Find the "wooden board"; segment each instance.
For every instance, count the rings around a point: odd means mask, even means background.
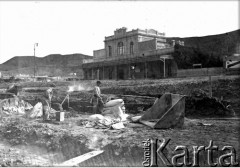
[[[53,166],[76,166],[80,163],[91,158],[96,156],[104,152],[103,150],[98,150],[100,151],[95,151],[89,152],[85,154],[79,156],[71,159],[60,164],[56,165]]]

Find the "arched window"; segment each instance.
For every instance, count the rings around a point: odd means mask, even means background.
[[[123,42],[119,42],[117,46],[117,51],[118,55],[123,55],[124,53],[124,47]]]
[[[132,55],[134,53],[133,50],[134,43],[132,41],[130,44],[130,54]]]
[[[110,46],[108,46],[109,52],[109,57],[113,56],[112,55],[112,47]]]

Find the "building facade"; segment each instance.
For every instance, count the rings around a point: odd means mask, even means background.
[[[104,49],[97,50],[93,51],[93,59],[85,60],[82,66],[84,73],[84,79],[97,79],[101,80],[106,79],[113,79],[120,80],[131,79],[154,78],[162,78],[172,76],[176,76],[177,72],[177,66],[172,56],[171,55],[174,51],[174,47],[166,42],[165,34],[152,29],[146,30],[142,30],[138,29],[129,31],[124,27],[114,31],[114,35],[105,37],[104,44]]]

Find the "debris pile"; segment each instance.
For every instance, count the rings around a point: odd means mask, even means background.
[[[126,126],[123,125],[123,122],[126,122],[128,117],[128,114],[125,113],[125,108],[124,103],[122,99],[115,99],[117,100],[112,100],[108,102],[104,105],[105,107],[102,114],[96,114],[89,116],[90,117],[86,120],[84,120],[80,121],[80,125],[82,125],[86,127],[100,128],[104,129],[108,128],[117,129],[122,129]]]
[[[234,111],[231,107],[229,102],[219,99],[215,97],[210,97],[208,93],[203,90],[199,89],[195,89],[194,91],[193,89],[191,96],[188,96],[186,99],[186,116],[209,116],[207,117],[216,116],[233,116],[235,112]]]
[[[120,122],[118,120],[105,117],[99,114],[96,114],[91,116],[87,119],[82,119],[79,121],[79,125],[81,126],[85,126],[83,127],[87,128],[104,129],[109,129],[115,124]]]
[[[23,116],[29,118],[34,118],[41,117],[43,114],[43,106],[41,102],[36,103],[33,107],[30,103],[29,103],[21,99],[16,96],[15,97],[7,99],[0,100],[0,117],[4,117],[8,116],[17,115]],[[51,112],[55,112],[55,110],[53,109],[51,109]]]
[[[15,98],[4,99],[0,101],[0,116],[9,115],[14,115],[12,114],[20,115],[24,115],[26,111],[28,111],[34,107],[29,103],[25,101],[18,98],[19,97],[13,97]]]

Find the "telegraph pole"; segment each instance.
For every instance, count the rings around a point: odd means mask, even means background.
[[[35,79],[35,74],[36,72],[35,65],[36,67],[35,56],[36,58],[35,53],[36,48],[38,45],[38,43],[34,43],[34,81]]]

